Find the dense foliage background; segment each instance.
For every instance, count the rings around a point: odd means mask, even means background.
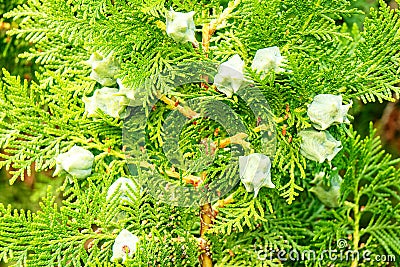
[[[354,124],[355,129],[364,136],[368,135],[369,127],[369,121],[374,121],[374,125],[378,129],[378,133],[382,138],[386,150],[390,152],[396,156],[400,156],[400,106],[397,101],[394,103],[375,103],[364,105],[360,102],[356,103],[353,113],[355,117]],[[14,21],[9,18],[3,18],[3,14],[11,10],[17,6],[26,2],[26,0],[0,0],[0,76],[3,68],[7,69],[13,75],[19,75],[29,81],[34,78],[36,68],[34,62],[18,56],[29,49],[30,43],[6,34],[7,30],[18,27],[18,20]],[[2,168],[0,179],[0,203],[11,204],[16,208],[23,208],[34,210],[38,208],[38,200],[45,195],[46,189],[48,184],[53,184],[57,187],[61,182],[49,177],[49,173],[37,173],[33,172],[30,176],[27,175],[24,182],[18,182],[11,187],[8,182],[8,173]],[[364,18],[368,15],[370,7],[377,7],[379,1],[375,0],[357,0],[353,2],[352,6],[363,11],[365,13],[347,18],[343,21],[338,21],[338,23],[358,24],[361,28]],[[395,8],[398,4],[394,1],[385,1]]]
[[[17,180],[15,184],[10,186],[8,182],[10,176],[7,170],[2,169],[0,179],[0,203],[8,204],[12,204],[13,208],[35,211],[39,210],[39,200],[47,194],[56,195],[60,193],[56,190],[64,183],[60,178],[51,178],[52,171],[37,173],[32,166],[31,172],[24,173],[24,181]],[[354,117],[354,128],[362,136],[368,136],[370,130],[369,125],[369,121],[373,121],[378,134],[382,137],[385,149],[391,153],[397,158],[400,154],[400,106],[397,101],[393,103],[374,103],[366,105],[361,102],[356,102],[352,110]],[[5,68],[13,75],[18,75],[28,82],[35,79],[36,63],[28,59],[17,57],[30,49],[31,44],[15,37],[7,35],[7,30],[19,28],[20,19],[14,20],[7,18],[3,18],[2,14],[6,13],[26,1],[20,0],[0,0],[0,75],[2,75],[1,68]],[[364,14],[355,15],[351,17],[335,21],[339,25],[345,23],[351,24],[356,23],[362,29],[365,16],[368,16],[370,8],[378,6],[378,1],[368,0],[364,1],[354,1],[352,6],[363,11]],[[48,192],[47,185],[53,184],[53,192]],[[386,2],[395,8],[398,5],[393,1]],[[184,216],[185,212],[179,211],[180,216]],[[61,202],[61,196],[56,201]],[[374,145],[371,140],[370,146]],[[173,213],[176,211],[168,211]],[[223,247],[215,249],[223,249]]]

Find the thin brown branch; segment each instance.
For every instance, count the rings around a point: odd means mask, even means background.
[[[206,234],[208,229],[211,228],[213,221],[215,215],[214,214],[212,207],[210,203],[208,203],[200,207],[201,230],[200,228],[200,243],[199,245],[202,252],[199,258],[201,265],[201,267],[212,267],[213,265],[211,256],[210,245],[206,240],[205,234]]]
[[[187,106],[183,106],[178,102],[180,101],[175,101],[172,99],[164,95],[158,94],[157,97],[166,104],[173,110],[177,110],[186,117],[190,119],[196,118],[200,116],[201,115],[191,109]]]
[[[219,209],[225,207],[225,206],[234,202],[233,194],[230,195],[224,199],[218,200],[212,207],[212,208],[215,214],[218,210]]]

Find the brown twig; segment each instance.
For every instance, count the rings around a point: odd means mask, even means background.
[[[210,203],[208,203],[200,207],[200,217],[201,221],[200,236],[200,243],[199,245],[202,252],[200,256],[199,255],[199,259],[201,263],[201,267],[212,267],[213,265],[211,256],[210,245],[206,240],[206,236],[205,235],[207,231],[211,226],[213,222],[215,215],[213,211],[212,207]]]
[[[218,209],[225,207],[225,206],[234,202],[233,194],[230,195],[224,199],[222,199],[218,201],[212,206],[212,208],[215,214],[216,212],[217,214]]]
[[[206,236],[207,230],[211,227],[216,214],[213,209],[210,203],[208,203],[200,207],[200,217],[201,221],[200,238],[200,249],[202,252],[199,258],[201,267],[211,267],[213,266],[210,248],[209,244],[206,241]],[[224,21],[228,19],[231,13],[239,4],[241,0],[235,0],[229,3],[227,8],[223,11],[217,19],[212,20],[209,24],[205,24],[202,29],[202,47],[204,52],[208,57],[209,46],[211,38],[217,29],[218,25],[221,25]],[[232,143],[239,143],[245,146],[247,146],[248,143],[243,140],[248,136],[244,134],[239,134],[224,140],[219,144],[215,143],[213,144],[221,149]],[[207,85],[204,82],[200,84],[202,88],[208,89]],[[203,77],[206,82],[208,82],[208,77]]]
[[[167,96],[160,94],[158,94],[157,97],[166,104],[173,110],[177,110],[186,117],[190,119],[196,118],[200,116],[201,115],[191,109],[187,106],[182,106],[179,102],[167,97]]]
[[[213,19],[209,24],[205,24],[202,29],[202,47],[204,52],[208,54],[209,48],[209,44],[212,36],[215,32],[216,31],[218,26],[224,23],[230,16],[230,15],[235,8],[240,4],[240,0],[236,0],[234,1],[229,3],[227,8],[223,11],[217,19]]]

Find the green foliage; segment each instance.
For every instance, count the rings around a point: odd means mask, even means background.
[[[18,28],[18,20],[14,20],[11,18],[8,19],[3,17],[3,15],[13,9],[17,6],[26,2],[25,0],[1,0],[0,3],[0,65],[2,68],[4,67],[11,71],[13,75],[22,75],[25,79],[30,80],[33,78],[33,71],[36,67],[29,60],[23,59],[18,58],[18,55],[28,50],[32,45],[22,39],[19,39],[14,36],[7,35],[7,31],[11,29]],[[0,70],[0,74],[3,72]]]
[[[339,250],[335,244],[341,240],[346,240],[350,250],[359,251],[360,255],[369,251],[371,262],[361,262],[359,266],[377,266],[382,263],[374,260],[374,255],[392,255],[399,256],[398,246],[399,234],[399,170],[394,167],[399,163],[399,159],[394,160],[382,150],[379,138],[374,136],[376,132],[371,128],[371,134],[363,140],[350,128],[349,138],[344,139],[343,148],[344,152],[334,159],[333,165],[337,166],[346,184],[342,188],[342,206],[334,209],[325,207],[319,200],[313,198],[312,192],[303,192],[292,205],[287,205],[273,194],[264,194],[260,200],[249,200],[245,195],[238,195],[240,201],[228,207],[221,209],[222,217],[218,219],[213,229],[221,232],[210,239],[216,247],[215,252],[220,260],[217,266],[249,266],[249,261],[255,264],[251,266],[281,266],[282,262],[277,261],[276,255],[269,250],[296,250],[300,254],[312,250],[316,252],[316,259],[322,257],[323,261],[319,263],[315,261],[287,261],[288,266],[325,266],[331,264],[338,266],[349,266],[349,261],[331,261],[322,251],[329,248]],[[321,166],[310,166],[306,180],[307,188],[311,187],[310,183],[313,179],[313,175],[321,171]],[[255,201],[261,209],[248,216],[248,207],[252,206]],[[267,207],[272,205],[274,210],[269,212]],[[236,224],[232,232],[231,224]],[[219,229],[227,229],[229,235],[223,230]],[[271,262],[269,256],[273,255]],[[234,256],[230,256],[229,250]],[[272,198],[271,203],[268,199]]]
[[[82,181],[66,175],[60,188],[50,188],[38,211],[15,210],[10,206],[0,205],[0,259],[14,266],[115,266],[110,261],[114,239],[123,228],[127,229],[140,238],[135,256],[123,263],[127,266],[195,266],[201,253],[198,242],[208,238],[215,265],[220,266],[325,266],[331,264],[348,267],[350,262],[300,260],[286,263],[274,256],[271,260],[260,260],[256,251],[263,249],[294,249],[301,252],[313,249],[320,257],[325,249],[334,248],[341,239],[348,239],[349,249],[361,252],[368,250],[374,255],[400,255],[399,171],[395,168],[400,160],[393,160],[383,151],[371,128],[370,136],[362,140],[349,125],[331,126],[330,133],[343,144],[343,148],[331,163],[318,164],[302,157],[298,132],[311,126],[307,113],[307,106],[317,94],[328,93],[343,96],[346,103],[357,98],[365,103],[398,98],[399,69],[400,23],[397,10],[390,10],[382,0],[378,9],[372,9],[362,28],[337,22],[359,15],[360,11],[350,7],[350,1],[254,1],[143,1],[101,0],[55,1],[31,0],[7,13],[4,17],[19,20],[19,27],[10,31],[13,36],[35,44],[22,57],[42,65],[31,85],[4,69],[0,89],[0,140],[1,156],[0,166],[10,170],[10,184],[30,173],[32,165],[38,171],[52,170],[55,165],[55,157],[76,145],[89,149],[95,156],[92,175]],[[271,110],[277,141],[271,176],[277,189],[263,188],[256,199],[239,183],[231,190],[233,201],[219,208],[212,226],[204,236],[199,234],[201,226],[196,209],[172,207],[156,200],[145,191],[137,192],[132,203],[122,205],[117,198],[107,202],[107,190],[118,177],[129,177],[139,186],[153,177],[151,173],[129,166],[122,137],[124,122],[99,111],[96,118],[87,118],[82,97],[90,95],[101,86],[89,78],[90,68],[84,63],[95,50],[105,55],[112,51],[121,63],[120,78],[139,95],[144,107],[173,83],[191,75],[187,64],[199,64],[206,71],[209,65],[217,65],[237,53],[245,60],[248,75],[267,100]],[[156,105],[147,107],[147,121],[131,118],[138,127],[128,129],[134,141],[144,142],[142,148],[150,157],[157,170],[165,176],[174,167],[163,153],[166,140],[164,124],[176,105],[153,101]],[[246,103],[236,96],[228,99],[204,80],[173,88],[166,96],[177,105],[200,97],[221,102],[236,112],[244,127],[254,152],[265,150],[256,129],[258,118],[252,117],[248,106],[260,100],[254,98]],[[207,138],[220,144],[228,135],[219,123],[207,118],[192,118],[180,134],[179,149],[190,159],[197,159],[207,146],[200,143]],[[333,209],[326,207],[309,191],[314,175],[321,171],[332,172],[332,166],[337,168],[344,181],[341,192],[341,207]],[[180,12],[195,11],[196,36],[199,44],[178,44],[165,33],[165,12],[171,7]],[[287,59],[284,73],[270,73],[264,78],[248,68],[257,50],[276,45]],[[219,180],[232,155],[223,149],[216,151],[217,159],[207,169],[206,183]],[[210,39],[208,51],[202,47],[201,40],[207,32],[202,33],[201,26],[215,21],[219,23]],[[166,178],[179,184],[187,173],[176,169],[178,177]],[[353,266],[373,266],[378,262],[360,262],[353,260]],[[140,165],[144,153],[136,151],[134,164]],[[139,130],[145,130],[146,136],[135,138]],[[62,195],[62,203],[56,201],[57,193]],[[233,170],[226,175],[234,179]]]
[[[187,263],[197,261],[196,241],[184,229],[197,217],[190,214],[187,210],[172,208],[153,201],[142,195],[135,196],[140,199],[129,205],[122,206],[116,201],[110,203],[105,200],[105,194],[111,182],[111,176],[103,177],[102,181],[95,181],[96,177],[80,184],[76,180],[71,184],[66,183],[67,188],[64,194],[64,200],[61,206],[54,202],[54,197],[49,194],[41,204],[41,210],[36,213],[12,210],[11,206],[6,207],[2,205],[0,210],[1,218],[1,256],[4,261],[11,261],[14,265],[41,266],[55,265],[68,266],[82,266],[108,261],[112,254],[111,247],[118,232],[125,227],[132,232],[143,237],[138,251],[141,251],[135,259],[129,262],[130,266],[141,266],[142,262],[161,263],[167,260],[163,255],[157,253],[162,251],[169,256],[175,251],[177,259]],[[182,246],[186,247],[186,256],[181,258]],[[157,252],[153,254],[147,254],[152,251]],[[22,234],[17,233],[23,229]],[[157,206],[154,210],[151,206]],[[182,241],[177,243],[177,239]]]

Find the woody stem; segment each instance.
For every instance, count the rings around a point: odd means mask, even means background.
[[[211,267],[213,266],[212,261],[210,248],[210,244],[206,241],[206,237],[205,235],[207,231],[211,226],[212,225],[213,213],[212,207],[210,203],[208,203],[200,207],[200,217],[201,221],[200,236],[200,248],[202,251],[201,255],[199,257],[201,263],[201,267]]]
[[[213,221],[215,215],[210,202],[200,207],[200,217],[201,221],[200,238],[200,248],[202,252],[199,258],[201,267],[212,267],[213,265],[211,255],[210,247],[206,241],[206,233],[212,225]],[[240,2],[240,0],[236,0],[228,4],[228,6],[221,14],[217,19],[213,20],[208,24],[204,24],[202,31],[202,46],[203,50],[206,55],[208,54],[210,41],[212,36],[215,32],[218,25],[222,24],[229,16],[233,10]],[[234,138],[229,138],[223,141],[218,147],[222,148],[233,142],[238,141],[235,139],[238,139],[240,143],[248,135],[244,135]],[[202,88],[207,88],[203,82],[201,85]],[[208,83],[208,77],[203,77],[207,81]]]

